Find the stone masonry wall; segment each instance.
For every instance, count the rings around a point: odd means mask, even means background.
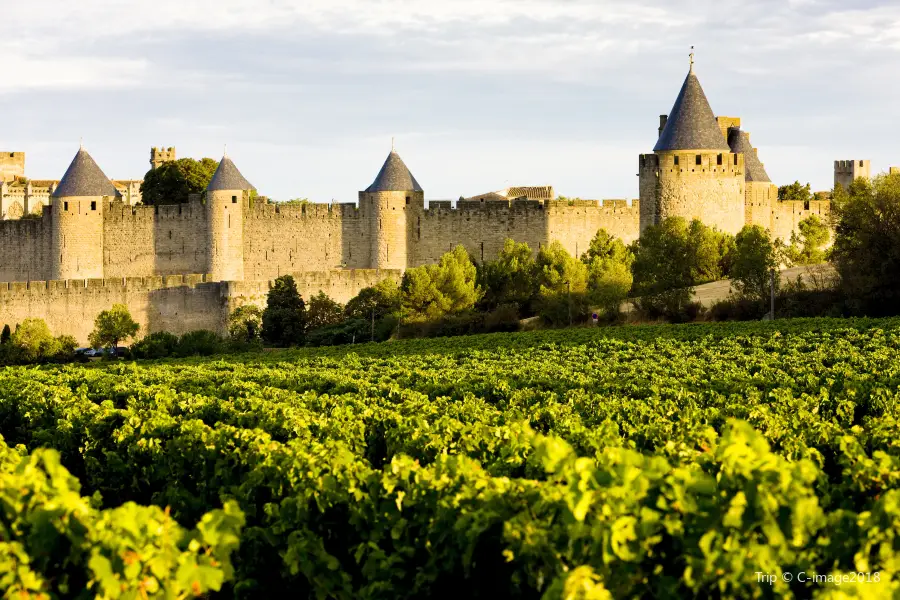
[[[306,271],[319,271],[342,268],[368,268],[370,264],[370,227],[372,220],[365,207],[358,208],[353,204],[315,204],[280,206],[276,204],[255,203],[245,209],[244,232],[244,280],[269,280],[285,274]]]
[[[156,206],[129,206],[119,200],[107,204],[104,213],[104,276],[109,277],[144,277],[203,272],[207,269],[207,231],[208,225],[204,205],[199,202],[190,202],[185,204]]]
[[[777,186],[767,182],[757,182],[747,181],[745,195],[745,224],[758,225],[771,232],[773,228],[774,207],[777,202]]]
[[[791,233],[798,230],[798,223],[812,215],[816,215],[825,223],[830,223],[830,201],[823,201],[777,201],[773,203],[773,217],[772,238],[779,238],[786,243],[790,242]]]
[[[640,201],[634,200],[630,203],[625,200],[574,200],[572,201],[550,201],[546,205],[548,224],[548,240],[559,240],[570,254],[577,257],[584,253],[599,229],[604,229],[610,234],[621,239],[624,243],[629,244],[638,238],[640,223]]]
[[[48,279],[50,272],[51,229],[50,225],[52,218],[49,212],[49,208],[45,208],[41,219],[10,220],[0,221],[0,281],[23,281]]]
[[[199,329],[207,329],[224,332],[227,315],[225,311],[227,304],[223,296],[224,284],[202,283],[202,275],[161,277],[39,281],[0,283],[0,323],[9,325],[13,329],[27,317],[44,318],[54,335],[69,334],[85,346],[96,316],[116,303],[124,303],[140,326],[139,337],[155,331],[168,331],[177,334]]]

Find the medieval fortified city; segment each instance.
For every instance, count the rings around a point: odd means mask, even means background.
[[[304,298],[322,291],[342,303],[385,277],[399,280],[405,269],[435,262],[459,243],[478,261],[495,259],[507,238],[528,244],[534,251],[557,239],[573,256],[580,256],[600,228],[629,244],[647,227],[673,215],[697,220],[734,236],[747,224],[761,225],[775,238],[789,240],[801,221],[814,214],[827,219],[830,206],[829,192],[818,192],[812,201],[781,200],[738,117],[715,116],[692,65],[668,115],[661,115],[653,152],[638,156],[639,198],[631,200],[557,200],[552,186],[514,187],[451,201],[426,201],[424,190],[396,151],[391,151],[371,185],[359,192],[358,203],[282,205],[255,194],[255,189],[228,157],[224,155],[203,197],[197,196],[164,206],[141,205],[141,182],[110,180],[84,147],[80,149],[59,181],[26,179],[24,152],[4,152],[0,158],[0,254],[0,322],[15,323],[29,317],[43,318],[53,330],[86,342],[96,314],[116,303],[126,304],[144,332],[165,331],[180,333],[203,328],[224,333],[230,312],[244,304],[264,305],[271,280],[286,274],[293,275]],[[833,184],[848,187],[854,179],[871,177],[869,160],[835,160]],[[151,169],[176,159],[176,148],[151,148]]]

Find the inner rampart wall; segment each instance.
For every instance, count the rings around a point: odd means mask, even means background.
[[[244,211],[244,280],[268,280],[286,274],[308,271],[320,271],[343,268],[352,269],[368,268],[370,264],[370,235],[372,218],[364,206],[358,208],[352,203],[331,205],[312,203],[302,205],[282,206],[272,203],[251,203]]]
[[[51,253],[51,226],[52,218],[49,213],[49,209],[45,208],[41,219],[0,220],[0,281],[16,281],[43,280],[49,278]]]
[[[785,243],[790,243],[791,232],[799,232],[798,226],[800,222],[812,215],[816,215],[825,223],[830,223],[830,214],[831,202],[827,200],[811,201],[777,201],[773,202],[772,233],[772,239],[780,238]]]
[[[578,257],[586,251],[591,241],[599,229],[604,229],[610,234],[622,240],[625,244],[629,244],[638,238],[640,229],[640,200],[627,201],[623,200],[556,200],[547,202],[546,207],[548,219],[548,236],[551,241],[558,240],[572,256]]]
[[[104,215],[104,276],[109,277],[144,277],[205,272],[207,265],[207,248],[208,222],[204,205],[200,202],[155,206],[130,206],[120,201],[108,203]]]

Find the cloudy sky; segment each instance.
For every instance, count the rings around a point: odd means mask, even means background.
[[[512,185],[553,184],[559,194],[589,198],[636,197],[638,153],[652,151],[660,114],[668,113],[687,71],[689,46],[697,46],[696,70],[716,114],[741,117],[773,181],[780,184],[799,179],[823,190],[832,187],[832,160],[870,158],[876,172],[899,163],[900,2],[885,0],[642,1],[558,0],[162,0],[128,3],[117,0],[2,0],[0,46],[0,150],[26,150],[28,177],[60,178],[82,139],[110,178],[141,178],[147,169],[150,145],[175,145],[179,156],[221,156],[223,147],[260,192],[276,199],[307,197],[316,201],[352,201],[374,178],[396,137],[396,148],[425,189],[427,199],[454,198]]]

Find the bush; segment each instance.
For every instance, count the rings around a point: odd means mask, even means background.
[[[555,241],[539,250],[536,261],[538,272],[538,294],[535,302],[537,314],[545,321],[555,326],[567,325],[571,322],[580,322],[586,318],[590,310],[587,291],[588,273],[587,267],[568,253],[559,241]]]
[[[609,235],[604,229],[600,229],[592,240],[588,249],[581,258],[588,270],[588,296],[592,306],[597,308],[605,319],[614,320],[618,317],[622,303],[632,288],[633,280],[631,269],[635,256],[620,240]]]
[[[175,350],[175,356],[181,357],[196,356],[209,356],[223,352],[225,348],[224,340],[216,333],[208,330],[197,330],[186,333],[182,335]]]
[[[180,339],[176,335],[164,331],[153,333],[146,336],[131,347],[131,352],[134,358],[145,359],[156,359],[168,357],[174,355]]]
[[[344,307],[321,291],[319,293],[311,297],[306,307],[306,326],[308,330],[313,330],[338,324],[344,320]]]
[[[768,232],[758,225],[747,225],[738,234],[736,238],[732,271],[733,286],[740,297],[749,301],[764,304],[771,294],[771,274],[778,266],[777,252],[769,236]],[[779,283],[779,278],[776,273],[775,281],[776,289]]]
[[[462,313],[472,309],[481,296],[482,291],[476,284],[477,270],[463,246],[459,245],[453,250],[443,255],[438,264],[431,264],[409,269],[404,273],[401,289],[404,314],[409,314],[412,318],[433,320],[448,314]]]
[[[526,243],[517,243],[510,239],[506,239],[503,247],[495,261],[485,262],[477,267],[477,282],[484,294],[477,304],[480,309],[490,311],[502,305],[516,304],[521,312],[529,315],[533,314],[533,302],[538,290],[537,275],[537,267],[532,251]]]
[[[237,343],[253,344],[259,341],[262,327],[262,315],[263,311],[257,306],[248,304],[235,309],[229,317],[229,335],[232,342]]]

